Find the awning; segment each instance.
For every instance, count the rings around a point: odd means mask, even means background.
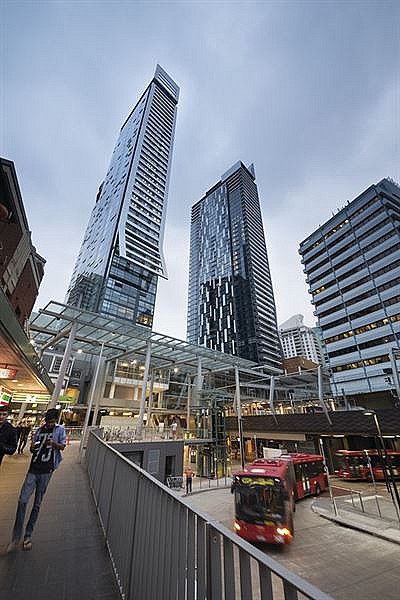
[[[76,330],[73,351],[85,354],[99,354],[100,346],[103,346],[102,355],[107,361],[124,358],[141,360],[146,354],[147,342],[151,340],[151,368],[160,369],[169,369],[179,365],[179,370],[188,373],[196,374],[200,358],[202,371],[219,371],[237,366],[241,369],[251,369],[257,364],[251,361],[196,345],[153,331],[145,327],[132,324],[123,320],[94,313],[75,307],[52,301],[33,318],[30,324],[31,335],[36,345],[42,350],[46,347],[51,348],[54,343],[60,349],[64,349],[72,324],[76,322]]]
[[[41,394],[51,393],[54,387],[34,348],[17,319],[2,289],[0,291],[0,387],[13,393],[15,392],[29,394]]]

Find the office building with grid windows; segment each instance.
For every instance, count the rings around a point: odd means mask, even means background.
[[[397,378],[396,355],[400,347],[400,187],[390,179],[384,179],[377,184],[371,186],[354,200],[345,206],[332,218],[321,226],[300,244],[300,252],[319,326],[326,349],[326,355],[331,373],[331,385],[334,395],[344,395],[388,391],[388,372]]]
[[[297,356],[301,356],[315,363],[323,365],[323,353],[322,353],[319,339],[314,328],[304,325],[304,317],[300,313],[292,317],[279,326],[279,332],[284,358],[292,358]]]
[[[277,329],[276,312],[260,206],[253,165],[247,168],[239,162],[232,166],[192,209],[191,222],[187,338],[189,342],[242,357],[276,369],[281,369],[282,356]]]
[[[114,150],[106,177],[100,187],[73,273],[67,294],[67,303],[92,311],[129,320],[134,323],[152,327],[158,277],[167,277],[166,267],[162,249],[167,200],[179,88],[164,70],[157,64],[154,77],[123,124]]]

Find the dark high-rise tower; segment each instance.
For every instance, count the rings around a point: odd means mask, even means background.
[[[191,342],[235,355],[277,368],[281,367],[281,351],[277,329],[276,312],[259,201],[253,164],[247,168],[239,162],[232,166],[192,209],[191,230],[187,339]]]
[[[158,64],[154,77],[122,126],[106,177],[100,187],[73,273],[67,295],[67,302],[95,312],[118,317],[146,326],[152,325],[158,276],[167,277],[162,247],[172,152],[179,88]]]

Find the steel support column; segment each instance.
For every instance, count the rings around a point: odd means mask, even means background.
[[[245,454],[243,432],[243,428],[241,406],[240,381],[239,368],[235,365],[235,400],[237,416],[238,423],[239,443],[240,454],[242,470],[245,466]]]
[[[145,361],[145,366],[143,375],[143,379],[141,393],[141,397],[139,413],[136,428],[136,438],[141,439],[144,418],[147,386],[151,357],[151,338],[147,342],[146,356]]]
[[[97,362],[95,374],[93,382],[91,387],[89,399],[83,427],[81,442],[80,447],[80,452],[82,452],[86,439],[87,431],[91,412],[95,395],[95,391],[97,387],[98,376],[104,348],[104,343],[101,343],[100,350]]]
[[[72,351],[73,343],[75,339],[77,324],[78,323],[74,322],[71,327],[68,339],[64,353],[59,372],[52,395],[51,400],[49,404],[49,408],[54,408],[58,402],[62,387],[63,387],[65,376],[69,361]]]

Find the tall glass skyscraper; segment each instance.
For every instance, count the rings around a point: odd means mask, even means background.
[[[100,187],[73,273],[67,294],[67,303],[89,310],[126,319],[131,322],[152,327],[154,308],[158,277],[167,277],[165,262],[162,249],[168,190],[179,88],[164,70],[157,64],[154,77],[123,124],[114,150],[106,177]]]
[[[189,284],[187,338],[189,342],[239,356],[275,368],[281,368],[281,351],[277,328],[276,313],[261,213],[253,164],[247,169],[241,161],[232,166],[192,209],[191,224]]]

